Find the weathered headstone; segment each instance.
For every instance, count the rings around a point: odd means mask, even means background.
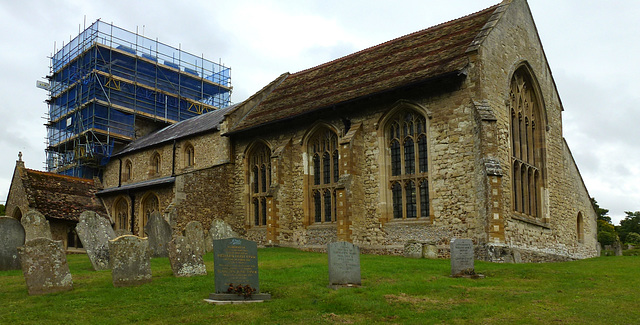
[[[52,239],[52,236],[50,228],[49,222],[39,211],[35,210],[30,210],[22,217],[21,222],[25,231],[25,242],[41,237],[44,238]]]
[[[79,221],[76,227],[77,234],[85,249],[95,271],[109,269],[109,240],[114,239],[115,237],[115,233],[108,220],[100,216],[96,213],[92,211],[85,211],[80,216]]]
[[[179,277],[187,277],[207,274],[206,268],[204,264],[202,256],[190,240],[184,236],[178,236],[168,243],[168,253],[171,266],[174,276]]]
[[[341,242],[328,243],[328,258],[329,280],[329,287],[336,288],[342,286],[361,285],[360,258],[360,252],[358,247],[348,242],[341,241]]]
[[[438,258],[438,249],[436,244],[432,242],[429,242],[422,245],[422,256],[423,258],[436,259]]]
[[[152,213],[145,227],[145,231],[148,236],[149,243],[148,243],[150,251],[152,257],[168,257],[168,252],[167,247],[172,235],[172,229],[161,213],[156,211]]]
[[[617,240],[614,244],[615,256],[623,256],[622,244],[618,241]]]
[[[411,240],[404,244],[404,256],[410,258],[422,258],[422,243],[417,242],[413,240]]]
[[[199,221],[190,221],[185,228],[184,235],[189,242],[192,246],[196,254],[201,256],[205,254],[205,246],[204,231],[202,225]]]
[[[212,251],[213,247],[213,241],[220,239],[233,238],[238,238],[239,236],[232,228],[230,225],[223,220],[219,219],[214,219],[209,230],[209,235],[205,238],[206,252]]]
[[[475,274],[474,263],[474,247],[471,239],[461,239],[453,238],[450,242],[451,266],[451,275],[455,277],[462,276],[470,276]]]
[[[67,262],[63,244],[62,241],[56,241],[43,237],[39,237],[28,241],[22,246],[17,249],[20,256],[23,274],[30,295],[35,295],[72,290],[73,288],[72,279]]]
[[[23,245],[25,241],[25,231],[19,220],[10,217],[0,216],[0,271],[9,270],[17,270],[21,268],[20,261],[17,249],[18,247]]]
[[[121,236],[128,235],[132,235],[132,232],[130,230],[126,229],[118,229],[114,231],[115,235],[116,238]]]
[[[149,244],[148,239],[130,235],[125,235],[109,241],[109,253],[111,257],[112,281],[115,287],[133,286],[151,282],[152,278],[150,263]]]
[[[215,285],[215,293],[210,294],[210,300],[216,301],[223,300],[269,300],[271,295],[260,293],[258,275],[257,243],[255,242],[238,238],[228,238],[214,241],[214,263]],[[252,293],[243,295],[238,288],[254,290]]]

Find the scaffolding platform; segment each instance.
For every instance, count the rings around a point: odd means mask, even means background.
[[[231,93],[230,68],[194,55],[104,22],[98,20],[52,55],[49,80],[46,162],[48,171],[85,178],[101,177],[103,168],[113,153],[136,138],[147,134],[155,129],[193,117],[209,111],[229,106]]]

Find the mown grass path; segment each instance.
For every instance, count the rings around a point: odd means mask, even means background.
[[[476,271],[485,275],[485,279],[455,279],[449,277],[450,265],[448,260],[409,259],[401,257],[361,255],[362,287],[336,290],[328,289],[327,254],[303,252],[287,248],[265,248],[258,251],[261,292],[271,292],[273,300],[259,304],[231,305],[210,305],[203,302],[214,289],[213,258],[211,252],[204,258],[209,275],[189,278],[174,278],[167,258],[152,259],[153,282],[138,287],[116,288],[112,286],[110,271],[92,271],[87,255],[69,255],[68,259],[74,283],[74,291],[29,297],[21,271],[0,271],[0,324],[126,324],[130,323],[161,324],[185,323],[200,324],[222,323],[227,324],[364,324],[388,323],[395,324],[640,324],[640,256],[604,257],[572,262],[539,264],[501,264],[476,262]]]

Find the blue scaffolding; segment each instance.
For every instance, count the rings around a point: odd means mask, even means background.
[[[48,171],[84,178],[101,177],[103,169],[112,153],[136,138],[154,129],[190,118],[206,112],[230,105],[231,86],[230,79],[230,68],[224,66],[98,20],[53,55],[51,59],[51,72],[48,77],[49,85],[46,162]]]

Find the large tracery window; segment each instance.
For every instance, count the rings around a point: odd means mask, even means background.
[[[400,111],[390,121],[386,131],[391,167],[390,185],[394,219],[410,219],[425,218],[429,217],[428,152],[426,126],[426,120],[423,116],[412,111]]]
[[[140,226],[141,228],[140,233],[147,235],[144,228],[147,224],[150,217],[153,212],[159,211],[159,201],[157,196],[153,193],[150,193],[144,197],[142,201],[143,217],[142,222]]]
[[[322,128],[313,134],[308,143],[308,151],[312,161],[313,182],[310,188],[313,210],[312,208],[313,215],[312,220],[316,223],[330,223],[336,221],[336,186],[339,179],[339,156],[337,146],[337,135],[332,131],[326,128]]]
[[[511,121],[512,165],[512,181],[513,207],[514,211],[524,216],[536,219],[541,217],[541,202],[542,176],[544,165],[542,157],[543,130],[543,124],[540,117],[540,108],[534,92],[531,78],[522,67],[514,75],[511,82],[510,97]]]
[[[271,157],[271,151],[265,144],[259,144],[252,150],[248,160],[250,171],[250,176],[251,209],[253,216],[253,225],[258,226],[265,226],[267,223],[267,192],[271,184],[271,165],[270,161]]]

